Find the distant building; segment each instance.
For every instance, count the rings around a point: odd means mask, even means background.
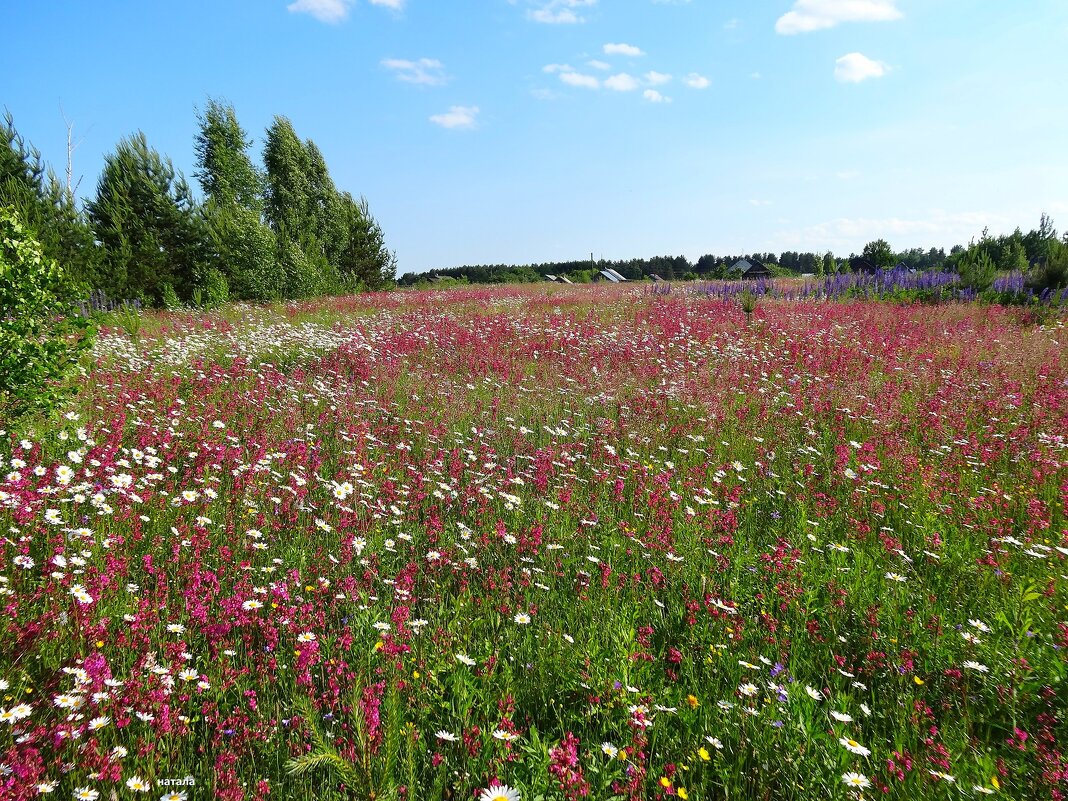
[[[605,269],[600,271],[597,276],[596,275],[594,281],[606,280],[612,283],[619,283],[626,282],[627,279],[613,269]]]
[[[573,283],[570,279],[565,276],[562,275],[558,277],[559,282],[567,284],[573,284]]]
[[[754,259],[745,259],[743,258],[734,263],[728,272],[743,279],[750,279],[770,277],[772,273],[767,266],[760,262]]]
[[[548,281],[552,282],[556,282],[559,280],[557,276],[552,274],[547,274],[543,277]]]
[[[852,257],[849,262],[851,271],[855,273],[874,274],[878,269],[874,263],[865,257]]]
[[[654,273],[650,273],[649,277],[653,282],[658,283],[664,280],[660,275]]]

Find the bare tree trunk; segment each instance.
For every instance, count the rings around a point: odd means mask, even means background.
[[[67,119],[61,104],[61,114],[67,129],[67,150],[66,173],[66,189],[69,198],[73,201],[74,195],[80,185],[81,177],[79,177],[77,184],[73,183],[73,152],[81,145],[84,140],[80,139],[76,142],[74,141],[73,132],[74,123]]]

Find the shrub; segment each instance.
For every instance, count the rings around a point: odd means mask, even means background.
[[[68,277],[56,262],[44,256],[40,243],[22,224],[17,214],[10,208],[0,208],[0,421],[12,421],[32,412],[49,413],[67,396],[70,388],[65,380],[75,370],[80,356],[91,344],[91,324],[74,312],[72,304],[61,299],[70,296],[71,285]]]
[[[211,268],[205,273],[203,292],[205,305],[210,308],[217,308],[225,304],[229,298],[229,287],[226,278],[221,271],[215,268]]]
[[[174,311],[182,308],[182,304],[177,294],[173,285],[169,282],[164,282],[161,286],[160,290],[161,296],[161,301],[163,308],[169,311]]]

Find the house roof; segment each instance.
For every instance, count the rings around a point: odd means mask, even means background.
[[[625,277],[613,269],[609,268],[606,268],[605,272],[609,273],[621,282],[628,280]]]
[[[768,268],[758,260],[752,260],[743,258],[734,263],[731,268],[732,271],[738,270],[743,275],[750,273],[752,271],[759,273],[764,273],[769,272]]]
[[[606,270],[602,270],[598,273],[606,279],[614,283],[619,283],[622,279],[615,274],[614,275],[614,271]]]

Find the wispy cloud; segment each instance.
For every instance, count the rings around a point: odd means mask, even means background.
[[[585,22],[585,18],[581,16],[576,10],[585,7],[594,6],[598,0],[536,0],[534,8],[527,9],[527,17],[533,21],[545,24],[575,24]]]
[[[884,76],[890,70],[884,63],[871,59],[858,52],[853,52],[838,58],[835,64],[834,76],[839,82],[854,83],[859,83],[865,80]]]
[[[636,46],[624,43],[608,43],[603,46],[603,52],[608,55],[620,55],[632,57],[637,57],[645,55],[643,51]]]
[[[672,75],[658,72],[654,70],[644,74],[643,78],[646,83],[651,86],[655,86],[667,83],[672,80]]]
[[[480,109],[476,106],[452,106],[447,112],[429,117],[430,121],[446,129],[472,129],[476,127],[476,119]]]
[[[444,65],[436,59],[422,58],[414,61],[403,59],[396,59],[389,58],[381,60],[381,65],[394,72],[398,80],[415,84],[432,86],[441,85],[447,82],[448,78],[444,71]]]
[[[671,98],[666,96],[654,89],[646,89],[643,93],[643,98],[648,101],[654,103],[671,103]]]
[[[287,6],[287,10],[293,13],[307,13],[322,22],[336,24],[344,20],[348,15],[348,10],[353,0],[296,0]]]
[[[599,89],[601,84],[599,79],[595,76],[580,73],[573,71],[565,71],[559,73],[559,77],[562,82],[568,85],[582,88],[593,89]]]
[[[834,27],[843,22],[880,22],[900,19],[904,14],[896,7],[898,0],[795,0],[793,8],[777,20],[775,28],[778,33],[788,35],[810,32]]]
[[[687,86],[694,89],[704,89],[708,88],[711,82],[708,78],[697,73],[689,73],[684,80],[684,81]]]
[[[397,11],[402,11],[407,0],[369,0],[372,5],[382,6]]]
[[[611,65],[606,62],[598,60],[591,60],[586,63],[589,67],[603,71],[611,69]]]

